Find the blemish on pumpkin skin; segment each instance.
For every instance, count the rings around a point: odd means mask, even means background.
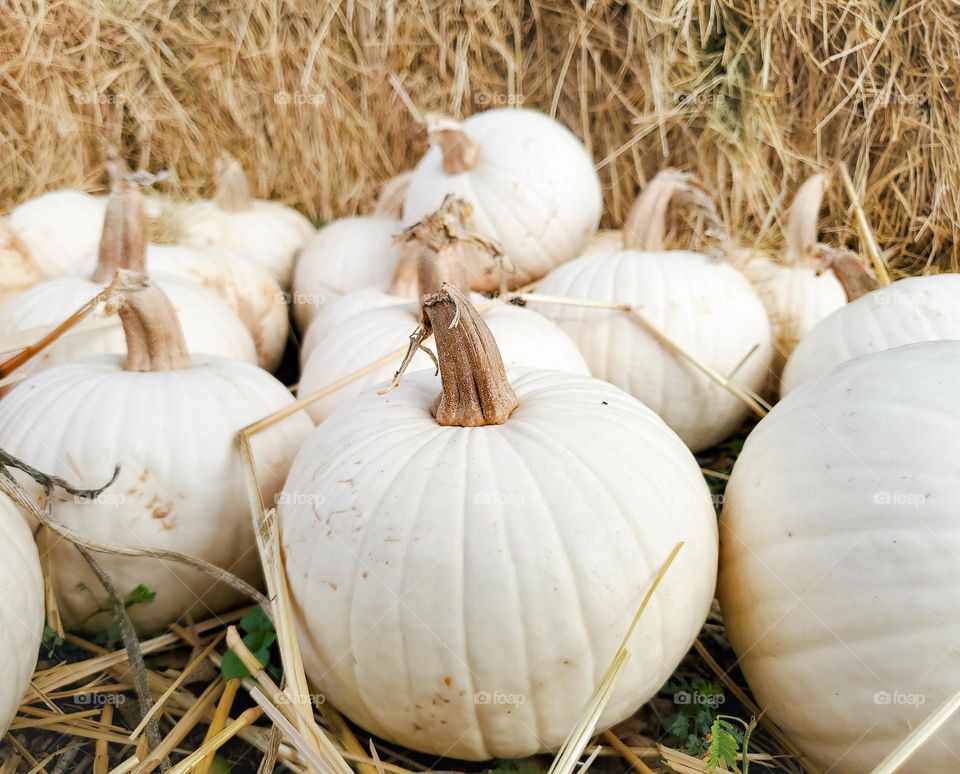
[[[139,481],[144,482],[149,478],[150,472],[148,469],[144,469],[140,475],[138,476]]]
[[[172,504],[168,504],[166,505],[154,508],[152,514],[153,518],[158,519],[164,519],[171,513],[172,509]]]
[[[324,583],[330,587],[334,592],[338,589],[338,585],[334,582],[330,581],[324,581]]]
[[[451,687],[453,682],[451,677],[446,675],[443,679],[444,684],[448,687]]]

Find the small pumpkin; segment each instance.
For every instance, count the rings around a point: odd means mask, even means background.
[[[0,655],[3,665],[3,689],[0,695],[0,733],[5,733],[14,718],[34,672],[44,627],[44,592],[42,572],[37,549],[25,519],[17,508],[7,497],[0,495],[0,529],[3,539],[0,549],[0,593],[3,603],[0,607]]]
[[[945,339],[960,339],[960,274],[946,273],[905,278],[865,294],[839,309],[820,322],[799,344],[787,362],[781,380],[781,394],[786,395],[802,384],[818,379],[843,362],[867,354],[918,342]]]
[[[660,689],[697,636],[712,601],[717,547],[716,516],[696,461],[677,436],[645,406],[608,383],[573,373],[517,368],[506,373],[489,327],[463,294],[446,285],[423,301],[424,325],[435,334],[442,389],[430,373],[413,373],[385,397],[370,392],[340,407],[310,435],[293,464],[278,505],[286,566],[306,673],[331,703],[371,733],[416,750],[460,759],[517,758],[560,747],[614,655],[656,571],[678,540],[686,541],[628,642],[631,656],[600,719],[601,729],[629,716]]]
[[[66,275],[40,283],[0,307],[0,338],[58,324],[78,308],[102,291],[119,269],[140,270],[144,268],[145,242],[142,195],[116,175],[104,223],[97,264],[89,278]],[[174,305],[190,351],[257,363],[257,352],[251,335],[237,316],[217,295],[194,282],[171,276],[157,275],[156,280]],[[58,340],[20,368],[21,373],[28,374],[59,363],[69,362],[92,354],[123,353],[126,339],[118,322],[103,323],[110,310],[104,305],[68,335]]]
[[[665,215],[673,199],[702,201],[704,193],[690,177],[668,169],[654,177],[633,205],[619,245],[610,236],[579,258],[554,270],[537,285],[538,294],[634,305],[659,329],[688,353],[730,378],[738,387],[759,391],[766,381],[772,357],[771,332],[766,312],[755,290],[738,270],[704,253],[664,249]],[[721,441],[735,431],[749,412],[748,407],[681,357],[666,350],[654,336],[623,312],[537,301],[529,305],[559,325],[579,347],[593,375],[617,385],[655,410],[692,450],[699,451]]]
[[[410,173],[405,173],[386,181],[372,215],[340,218],[321,227],[306,245],[297,260],[292,283],[293,316],[299,330],[305,331],[320,309],[346,294],[369,288],[386,291],[391,286],[402,249],[393,239],[401,230],[402,203]]]
[[[83,535],[100,542],[169,549],[204,559],[256,584],[260,572],[244,485],[244,473],[234,442],[237,430],[293,402],[288,390],[266,372],[250,364],[203,355],[190,355],[175,311],[159,286],[139,275],[127,273],[118,303],[128,354],[91,357],[45,370],[18,384],[0,403],[0,447],[37,468],[82,484],[101,486],[120,465],[118,480],[94,501],[67,499],[49,501],[54,518]],[[125,596],[140,584],[157,593],[153,602],[131,606],[128,611],[140,632],[155,632],[189,613],[198,619],[239,604],[237,593],[188,567],[158,560],[104,555],[97,558]],[[110,624],[110,616],[96,612],[105,602],[98,581],[76,549],[62,540],[53,547],[49,571],[66,624],[100,631]],[[265,498],[272,498],[312,423],[301,412],[253,439]],[[39,503],[45,496],[31,479],[22,482]]]
[[[337,381],[404,346],[420,318],[420,304],[372,290],[344,297],[315,318],[304,340],[301,356],[303,366],[298,394],[305,396]],[[562,370],[585,375],[590,374],[583,358],[572,341],[551,322],[534,311],[508,304],[490,302],[482,314],[499,343],[507,365]],[[458,219],[466,216],[453,201],[406,233],[418,266],[419,296],[432,293],[446,281],[465,290],[466,284],[463,256],[472,251],[472,246],[455,233],[449,232],[447,219],[456,211]],[[336,407],[373,386],[389,381],[395,370],[391,364],[386,364],[311,404],[307,410],[318,423]],[[432,358],[418,350],[409,366],[410,370],[435,369]]]
[[[757,702],[790,739],[823,770],[851,774],[871,771],[960,685],[960,595],[960,541],[956,395],[960,387],[960,342],[939,340],[896,348],[851,360],[785,397],[748,437],[728,483],[721,520],[721,566],[718,593],[729,638]],[[960,749],[960,719],[953,718],[897,772],[924,774],[956,770],[956,750]]]
[[[250,194],[246,176],[240,164],[228,154],[223,154],[217,165],[217,185],[213,199],[194,202],[181,208],[178,241],[199,246],[220,245],[245,253],[254,263],[270,272],[284,288],[289,287],[296,255],[316,232],[309,220],[293,208],[274,202],[253,199]]]
[[[599,179],[588,152],[572,132],[544,114],[528,109],[505,108],[483,111],[461,122],[430,114],[425,122],[432,146],[412,172],[404,202],[404,225],[415,224],[437,209],[449,194],[464,199],[473,207],[475,225],[479,233],[501,245],[505,256],[506,285],[513,289],[545,275],[551,269],[577,256],[597,229],[601,217],[602,201]],[[477,254],[467,267],[471,288],[488,292],[500,287],[500,268],[489,261],[489,257]]]
[[[848,292],[830,263],[824,260],[823,251],[817,241],[817,216],[827,184],[825,175],[815,174],[808,178],[797,192],[791,207],[785,237],[786,243],[783,261],[776,261],[764,254],[750,253],[740,268],[757,289],[770,317],[775,346],[774,368],[778,374],[797,344],[820,320],[848,302]]]
[[[49,277],[57,276],[67,271],[74,262],[96,248],[102,229],[107,205],[102,199],[80,191],[65,189],[48,192],[25,202],[10,212],[5,221],[14,234],[26,247],[42,273]]]

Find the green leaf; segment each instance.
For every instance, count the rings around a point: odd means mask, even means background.
[[[42,639],[44,643],[47,643],[56,646],[62,645],[64,643],[64,639],[60,637],[56,630],[48,625],[45,625],[43,631]]]
[[[730,769],[736,770],[736,764],[739,744],[734,733],[735,727],[724,719],[717,717],[711,727],[707,753],[704,759],[706,770],[712,771],[723,765]]]
[[[231,651],[227,651],[223,656],[221,660],[221,673],[224,680],[237,679],[243,679],[251,676],[249,672],[236,654]]]
[[[146,604],[155,600],[156,592],[150,589],[143,584],[139,584],[130,592],[125,602],[125,606],[129,607],[136,604]]]
[[[240,621],[240,628],[247,633],[260,632],[270,632],[275,633],[274,627],[270,620],[259,606],[258,606],[243,616]]]

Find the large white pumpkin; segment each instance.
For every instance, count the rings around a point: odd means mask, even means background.
[[[944,339],[960,339],[960,274],[944,274],[905,278],[861,296],[824,319],[801,341],[784,368],[781,383],[781,394],[786,395],[803,383],[819,378],[841,363],[858,356],[912,343]]]
[[[412,172],[404,203],[404,225],[412,225],[439,208],[444,199],[451,194],[467,201],[473,208],[473,219],[478,233],[501,244],[511,273],[505,279],[512,289],[543,276],[551,269],[577,256],[598,228],[602,207],[600,184],[591,159],[581,142],[565,127],[542,113],[525,109],[505,108],[483,111],[461,122],[434,116],[428,117],[427,128],[433,145]],[[472,289],[491,290],[500,287],[500,273],[487,256],[468,265]]]
[[[960,388],[960,342],[940,341],[902,347],[852,360],[784,398],[749,436],[728,483],[721,523],[721,571],[718,591],[729,638],[758,703],[798,747],[826,771],[855,773],[868,772],[960,686],[960,548],[957,393]],[[960,746],[960,719],[954,718],[898,772],[955,772]]]
[[[91,278],[64,276],[39,283],[0,307],[0,338],[8,340],[19,334],[27,335],[57,325],[104,289],[118,269],[142,270],[144,266],[143,204],[140,194],[121,183],[111,198],[103,230],[98,261]],[[157,275],[155,280],[167,295],[176,310],[190,351],[257,363],[257,352],[252,337],[238,316],[216,295],[195,282],[172,276]],[[19,369],[18,373],[29,374],[60,363],[71,362],[90,355],[125,352],[125,340],[119,321],[112,317],[106,305],[101,305],[94,313]]]
[[[148,284],[122,301],[128,354],[95,357],[45,370],[19,384],[0,402],[0,446],[32,466],[85,487],[97,487],[109,480],[116,465],[121,466],[118,480],[93,502],[71,498],[50,500],[54,517],[89,538],[106,543],[169,549],[205,559],[255,584],[261,576],[245,490],[243,469],[234,444],[237,430],[293,402],[285,386],[254,365],[204,356],[188,356],[173,311],[157,286]],[[152,559],[102,555],[97,557],[125,595],[141,583],[157,593],[153,602],[131,606],[129,611],[140,632],[157,631],[186,614],[199,620],[243,602],[235,591],[188,567]],[[51,576],[66,624],[98,630],[110,624],[109,614],[92,615],[106,596],[81,555],[64,540],[52,549]],[[271,501],[312,423],[300,413],[252,439],[264,496]],[[44,497],[40,488],[24,477],[23,483],[41,502]]]
[[[33,537],[22,514],[7,497],[0,495],[0,528],[3,538],[0,548],[0,611],[0,693],[0,733],[5,733],[16,713],[34,672],[44,626],[44,594],[42,573],[37,550]]]
[[[568,373],[513,368],[507,381],[491,335],[464,297],[451,290],[429,297],[424,307],[437,338],[444,394],[432,415],[439,385],[428,373],[413,374],[385,397],[370,392],[341,407],[313,432],[296,458],[279,501],[286,564],[307,675],[331,703],[369,731],[407,747],[456,759],[517,758],[560,746],[615,654],[647,587],[677,541],[686,541],[629,641],[631,656],[599,724],[602,729],[630,715],[660,689],[698,634],[713,597],[717,543],[716,522],[709,495],[694,458],[670,429],[642,404],[606,382]]]
[[[678,184],[686,185],[686,178],[671,172],[654,177],[634,206],[630,221],[643,225],[642,231],[626,229],[622,248],[608,237],[579,258],[554,270],[537,285],[537,294],[633,305],[659,330],[693,356],[727,376],[740,388],[760,391],[768,377],[772,354],[770,326],[762,303],[747,279],[730,265],[702,253],[663,249],[663,219],[668,202],[680,193]],[[745,404],[678,355],[671,353],[649,332],[624,312],[536,301],[529,305],[559,325],[577,344],[593,375],[615,384],[654,409],[694,452],[708,447],[732,434],[750,411]]]
[[[245,175],[237,160],[225,155],[218,164],[217,190],[212,200],[200,200],[180,209],[179,242],[198,245],[221,245],[246,253],[253,262],[270,272],[284,288],[289,286],[296,256],[316,231],[309,220],[293,208],[274,202],[253,199],[250,195]]]

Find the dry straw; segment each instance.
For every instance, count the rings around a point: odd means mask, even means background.
[[[166,189],[189,197],[209,193],[214,158],[224,148],[242,159],[256,193],[292,202],[309,215],[326,219],[368,207],[382,181],[412,164],[425,147],[417,118],[430,110],[462,116],[494,106],[519,105],[552,113],[587,141],[603,176],[610,224],[620,223],[640,183],[666,164],[691,171],[718,193],[723,216],[741,242],[769,247],[776,239],[781,198],[816,166],[838,175],[838,161],[847,166],[865,213],[894,272],[935,264],[957,270],[960,221],[960,114],[960,20],[949,4],[827,0],[654,2],[535,0],[531,3],[362,0],[332,3],[205,0],[52,0],[43,4],[16,0],[0,7],[0,212],[42,190],[67,185],[102,190],[100,167],[108,141],[145,167],[172,171]],[[844,186],[833,185],[824,224],[831,243],[859,246],[859,233]]]

